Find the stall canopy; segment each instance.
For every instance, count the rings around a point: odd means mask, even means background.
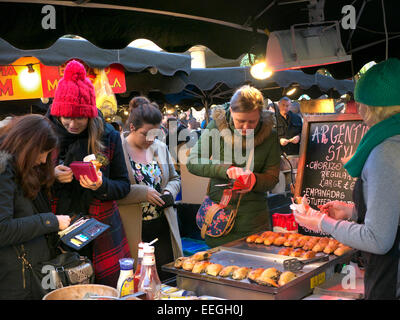
[[[311,98],[315,99],[326,93],[333,98],[337,98],[344,94],[353,92],[355,83],[351,80],[336,80],[331,77],[322,75],[318,73],[311,75],[298,70],[289,70],[274,73],[269,79],[263,80],[257,80],[250,76],[250,67],[234,67],[232,68],[216,68],[192,69],[190,76],[183,73],[178,73],[173,77],[160,76],[151,78],[149,74],[127,74],[126,79],[127,91],[134,91],[144,94],[150,94],[157,91],[163,94],[166,102],[173,104],[193,105],[202,108],[205,103],[209,104],[223,102],[228,100],[235,89],[245,84],[249,84],[254,86],[263,91],[265,97],[275,101],[279,99],[287,93],[288,89],[296,88],[296,92],[290,97],[295,100],[303,94],[307,94]]]
[[[341,41],[347,53],[353,56],[353,65],[347,62],[328,65],[328,69],[335,78],[342,79],[349,78],[368,62],[374,60],[378,62],[386,59],[386,52],[389,57],[400,57],[400,38],[397,15],[400,9],[400,1],[362,0],[254,0],[247,2],[224,0],[183,1],[107,0],[54,1],[36,0],[22,0],[20,1],[0,1],[0,11],[2,15],[0,22],[0,36],[16,47],[22,49],[34,49],[50,47],[59,37],[68,34],[79,35],[101,48],[114,49],[123,49],[132,41],[139,38],[149,39],[168,52],[183,52],[195,45],[204,45],[223,58],[235,59],[244,53],[264,54],[269,32],[290,29],[291,25],[320,21],[337,21],[341,24],[343,18],[347,19],[350,13],[356,23],[355,30],[345,25],[340,31]],[[354,10],[341,13],[345,5],[352,5]],[[43,9],[46,4],[54,5],[54,12]],[[314,74],[313,68],[305,68],[305,72]]]
[[[122,65],[127,72],[140,72],[147,69],[152,68],[163,75],[171,76],[179,71],[189,75],[191,68],[191,57],[186,55],[154,51],[131,47],[127,47],[123,49],[102,49],[85,40],[64,38],[59,38],[52,46],[47,49],[25,50],[17,49],[4,40],[0,38],[0,65],[9,65],[21,57],[36,57],[43,64],[49,66],[60,66],[70,59],[75,58],[79,59],[85,62],[89,67],[103,69],[114,63]]]

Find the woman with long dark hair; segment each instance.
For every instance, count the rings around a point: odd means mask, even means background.
[[[0,129],[0,299],[40,299],[41,296],[36,295],[29,270],[25,268],[21,255],[33,266],[53,258],[46,236],[69,227],[70,217],[66,215],[55,215],[51,212],[50,203],[47,196],[55,179],[51,153],[56,149],[58,140],[51,123],[47,118],[40,115],[28,115],[26,116],[13,118],[10,123]]]

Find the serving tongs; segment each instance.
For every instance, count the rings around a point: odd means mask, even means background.
[[[321,256],[306,260],[300,260],[296,258],[288,259],[284,260],[283,262],[283,266],[285,270],[295,272],[302,270],[304,266],[310,264],[321,261],[328,261],[329,259],[329,255],[325,255]]]

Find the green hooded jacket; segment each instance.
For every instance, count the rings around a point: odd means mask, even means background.
[[[246,236],[260,231],[273,229],[267,203],[267,191],[271,190],[279,182],[280,150],[277,134],[273,127],[273,114],[268,112],[264,111],[254,133],[254,167],[252,171],[256,178],[256,183],[251,191],[243,195],[237,214],[235,223],[229,234],[221,237],[211,237],[206,234],[206,242],[211,248]],[[227,169],[232,166],[246,167],[246,146],[245,139],[234,132],[234,127],[228,104],[216,107],[212,115],[213,120],[209,124],[192,150],[188,158],[187,168],[192,174],[210,178],[210,183],[207,195],[216,203],[220,202],[224,188],[215,185],[228,183]],[[232,198],[228,206],[229,209],[236,208],[238,197]],[[243,154],[235,152],[234,144]],[[225,150],[228,146],[232,146],[230,152]]]

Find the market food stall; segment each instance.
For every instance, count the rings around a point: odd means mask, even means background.
[[[357,250],[351,248],[326,235],[314,234],[301,228],[294,230],[282,224],[273,231],[265,231],[216,247],[201,255],[186,257],[163,266],[164,270],[176,274],[178,286],[183,289],[193,291],[198,295],[207,295],[230,299],[292,299],[302,299],[312,294],[315,288],[327,282],[341,272],[343,266],[349,264]],[[307,196],[311,207],[318,210],[318,205],[334,200],[351,202],[355,179],[346,174],[343,164],[354,151],[367,129],[358,114],[333,114],[329,115],[319,115],[305,116],[303,128],[297,177],[294,196]],[[296,258],[303,262],[312,262],[303,266],[301,270],[296,270],[291,273],[285,270],[285,261]],[[243,273],[240,277],[233,274],[238,268]],[[323,260],[314,261],[315,257]]]

